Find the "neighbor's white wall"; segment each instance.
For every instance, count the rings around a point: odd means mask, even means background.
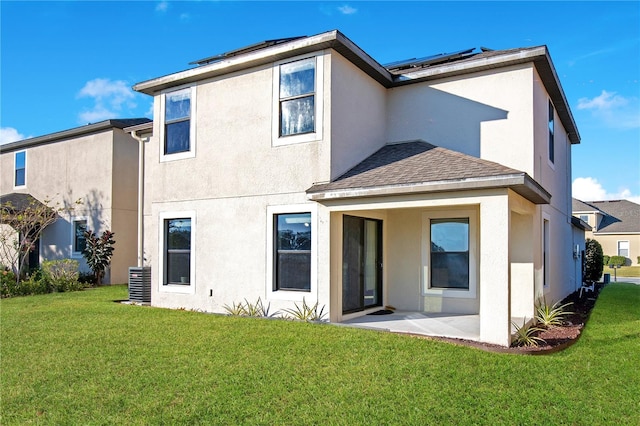
[[[43,233],[41,244],[41,260],[51,259],[74,258],[79,261],[83,271],[88,269],[82,256],[72,254],[72,237],[71,222],[74,217],[87,217],[89,228],[101,233],[106,228],[116,232],[116,248],[112,262],[111,281],[115,283],[127,282],[127,268],[130,262],[135,266],[135,239],[132,248],[130,234],[136,235],[135,215],[131,222],[131,212],[136,210],[137,176],[137,143],[118,128],[97,133],[27,148],[27,186],[14,191],[30,194],[39,200],[49,200],[52,207],[73,206],[72,213],[65,213]],[[14,151],[3,151],[1,155],[1,188],[3,194],[13,192]],[[133,249],[133,260],[131,260],[131,248]],[[76,205],[78,199],[82,203]]]

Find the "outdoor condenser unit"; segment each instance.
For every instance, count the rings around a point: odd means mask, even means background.
[[[129,267],[129,280],[128,284],[129,294],[129,301],[141,303],[151,303],[151,267]]]

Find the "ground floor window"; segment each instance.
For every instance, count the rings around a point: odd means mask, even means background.
[[[479,262],[479,229],[478,210],[476,206],[470,205],[441,210],[428,210],[423,213],[422,226],[422,295],[429,296],[472,299],[477,297]]]
[[[274,215],[274,271],[273,290],[311,291],[311,246],[312,232],[310,211],[301,213],[286,213]]]
[[[430,284],[431,288],[438,288],[469,289],[469,218],[448,218],[444,219],[430,219],[430,252]]]
[[[85,250],[86,246],[86,239],[85,232],[88,230],[87,221],[86,219],[74,219],[73,222],[72,249],[73,253],[79,255]]]
[[[629,241],[618,241],[618,256],[629,257]]]
[[[192,221],[190,217],[164,219],[164,238],[165,242],[164,263],[164,285],[190,285],[191,281],[191,260],[192,238]]]

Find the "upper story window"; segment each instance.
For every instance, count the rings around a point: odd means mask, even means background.
[[[554,108],[550,100],[548,106],[548,129],[549,133],[548,140],[549,162],[554,163],[555,158],[554,131],[554,114],[555,116]]]
[[[280,65],[280,136],[286,136],[298,134],[314,132],[315,126],[315,58],[309,58]]]
[[[317,140],[321,139],[322,87],[322,56],[314,56],[276,64],[274,75],[274,99],[277,103],[278,114],[274,118],[274,145],[280,145]]]
[[[15,162],[14,185],[16,187],[21,187],[26,185],[26,151],[20,151],[15,153]]]
[[[581,220],[586,223],[589,223],[589,216],[587,215],[580,215],[580,220]]]
[[[163,146],[162,155],[164,159],[177,159],[194,156],[194,129],[193,122],[195,101],[194,103],[195,90],[192,87],[170,92],[163,94]]]

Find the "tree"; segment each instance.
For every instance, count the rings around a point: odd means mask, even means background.
[[[11,194],[13,197],[3,196],[3,200],[0,204],[0,261],[6,266],[10,267],[16,278],[16,283],[19,283],[30,252],[34,250],[34,244],[41,236],[45,228],[56,221],[60,212],[72,210],[72,207],[50,206],[50,200],[46,199],[42,202],[27,194]]]
[[[599,242],[593,239],[586,239],[585,246],[585,263],[584,280],[588,282],[595,282],[599,280],[603,272],[603,251]]]
[[[88,230],[84,233],[86,240],[86,246],[83,252],[83,255],[86,260],[88,265],[94,273],[97,285],[102,284],[102,279],[107,268],[110,264],[114,249],[115,240],[113,238],[115,234],[109,230],[105,230],[99,238],[92,230]]]

